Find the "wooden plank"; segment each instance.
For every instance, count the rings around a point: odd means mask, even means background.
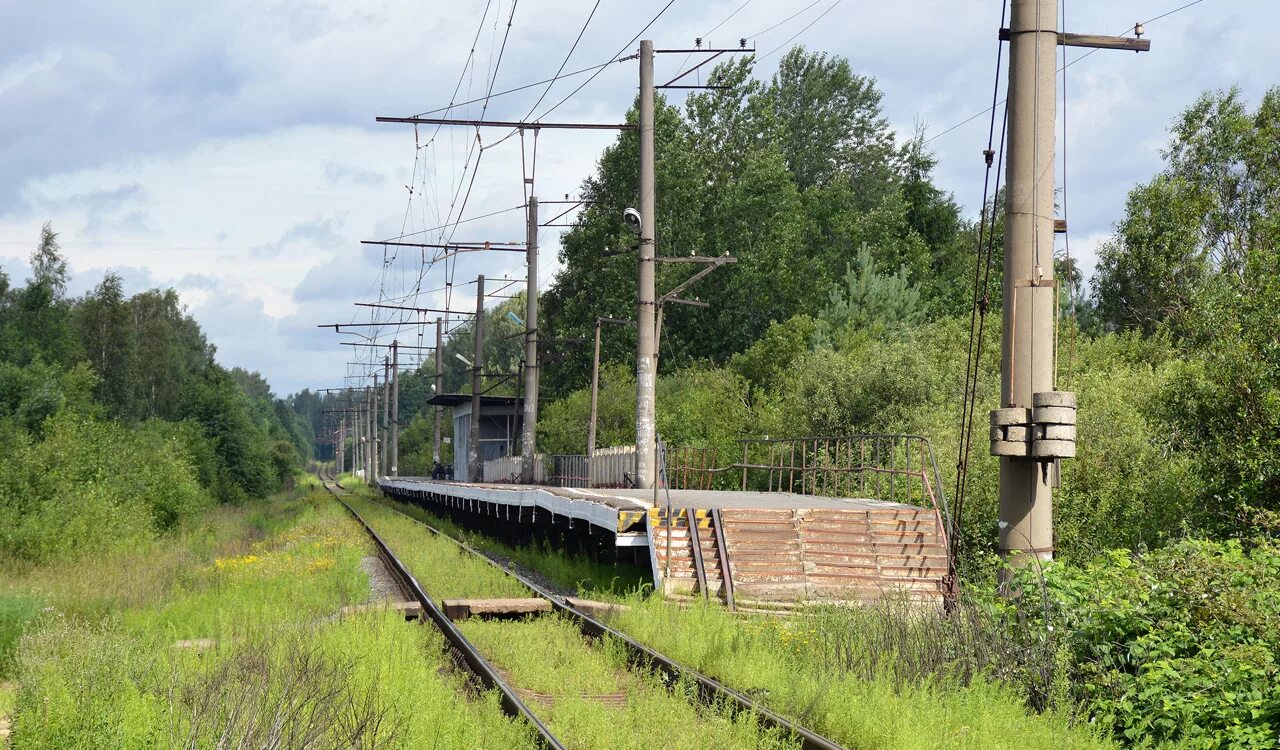
[[[339,616],[343,617],[372,611],[393,610],[402,612],[406,619],[419,619],[422,615],[422,607],[418,602],[410,601],[396,601],[383,600],[365,604],[344,606],[339,612]]]
[[[597,601],[572,597],[566,597],[566,603],[571,607],[597,618],[612,615],[619,612],[627,611],[630,608],[625,605]]]
[[[458,599],[442,600],[445,615],[451,620],[461,620],[471,616],[508,617],[539,613],[546,613],[552,611],[551,601],[540,598],[504,598],[500,599]]]

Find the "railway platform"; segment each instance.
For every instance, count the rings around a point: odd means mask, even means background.
[[[423,477],[381,477],[378,484],[384,494],[452,518],[463,525],[498,536],[514,544],[539,542],[647,568],[655,589],[671,596],[704,595],[742,606],[783,606],[803,602],[852,602],[892,596],[923,602],[940,602],[947,593],[948,537],[946,508],[927,441],[913,436],[858,436],[847,438],[807,438],[796,441],[761,441],[744,451],[743,460],[721,467],[708,455],[668,455],[666,481],[656,489],[574,486],[588,483],[589,471],[544,478],[546,484],[441,481]]]

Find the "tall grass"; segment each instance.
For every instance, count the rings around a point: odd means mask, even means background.
[[[429,595],[437,601],[455,598],[504,598],[529,596],[529,590],[513,578],[447,540],[436,537],[420,525],[365,497],[358,495],[348,495],[343,498],[368,522],[402,562],[410,569]]]
[[[11,676],[14,664],[14,654],[20,638],[28,623],[32,622],[39,615],[42,605],[42,600],[36,596],[20,593],[0,593],[0,681]]]
[[[672,693],[654,676],[630,671],[625,653],[617,642],[588,642],[574,624],[555,615],[516,622],[469,620],[460,625],[463,632],[518,688],[544,694],[532,700],[537,713],[568,746],[588,748],[791,748],[791,740],[759,727],[752,717],[699,706],[687,687]],[[355,494],[344,497],[390,546],[432,597],[438,600],[449,598],[518,597],[530,594],[522,584],[486,562],[387,507]],[[600,701],[601,694],[614,696],[610,701]]]
[[[176,534],[139,549],[78,566],[25,567],[3,584],[7,596],[27,595],[43,607],[28,623],[16,653],[12,748],[298,747],[325,748],[418,747],[529,747],[533,742],[526,727],[503,716],[495,695],[477,694],[455,674],[443,639],[431,629],[406,624],[398,613],[371,612],[338,620],[333,617],[343,605],[367,599],[368,583],[359,563],[372,550],[361,529],[326,495],[305,487],[289,496],[237,509],[219,509]],[[184,639],[201,639],[198,648],[179,647]]]
[[[950,620],[903,602],[888,601],[869,607],[817,607],[792,618],[734,615],[717,604],[696,603],[684,609],[650,595],[640,586],[624,596],[606,593],[600,596],[624,602],[630,608],[613,616],[612,624],[637,639],[764,702],[768,706],[852,748],[919,748],[949,746],[981,748],[1103,748],[1113,746],[1100,732],[1076,722],[1051,642],[1017,637],[981,610],[969,607]],[[560,645],[550,634],[493,637],[489,631],[510,633],[499,626],[466,623],[467,634],[494,650],[498,661],[518,672],[524,654],[547,650],[559,654]],[[521,549],[518,560],[550,577],[562,576],[564,552]],[[460,528],[410,505],[379,500],[452,534],[462,534]],[[483,549],[504,548],[500,543],[473,534],[466,537]],[[539,673],[533,669],[529,679],[540,682]]]
[[[465,687],[458,676],[440,674],[449,667],[441,639],[432,629],[407,626],[397,613],[370,613],[323,625],[303,624],[254,631],[242,640],[221,642],[209,652],[155,648],[119,629],[68,622],[53,623],[29,638],[21,658],[22,679],[14,721],[14,749],[205,747],[307,748],[441,747],[512,748],[532,746],[528,728],[501,715],[494,695],[472,702],[459,699]]]
[[[629,608],[613,615],[613,624],[633,637],[702,672],[715,677],[850,748],[924,748],[947,747],[998,748],[1105,748],[1113,745],[1092,728],[1074,723],[1069,712],[1050,709],[1042,713],[1029,711],[1021,692],[999,681],[999,660],[986,657],[1010,652],[982,644],[983,634],[973,630],[956,634],[943,624],[933,615],[893,608],[823,608],[787,619],[763,615],[736,616],[717,604],[700,603],[681,609],[657,599],[632,598]]]

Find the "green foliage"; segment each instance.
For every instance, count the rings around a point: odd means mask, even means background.
[[[1164,396],[1161,414],[1176,446],[1199,457],[1199,474],[1204,477],[1206,512],[1216,515],[1214,526],[1229,529],[1246,505],[1280,511],[1280,373],[1280,274],[1280,254],[1251,251],[1244,259],[1243,277],[1219,278],[1208,284],[1199,304],[1185,316],[1187,333],[1182,346],[1184,359]]]
[[[933,160],[919,139],[900,149],[881,111],[881,94],[873,80],[855,73],[847,60],[795,48],[781,60],[776,74],[766,83],[752,76],[755,60],[749,56],[714,68],[708,82],[724,88],[689,96],[682,111],[660,102],[656,109],[658,217],[656,242],[658,255],[734,255],[738,262],[718,270],[685,292],[711,305],[705,309],[669,306],[665,316],[660,363],[665,373],[705,360],[719,365],[751,347],[772,325],[800,315],[817,316],[828,306],[832,292],[846,287],[846,273],[858,247],[868,245],[877,264],[902,271],[924,309],[955,309],[952,297],[970,272],[962,245],[953,240],[960,214],[954,202],[930,183]],[[581,197],[590,201],[562,242],[563,269],[544,296],[543,327],[556,337],[589,338],[596,317],[624,317],[634,309],[635,270],[630,238],[618,219],[625,207],[635,204],[637,146],[635,132],[624,132],[602,157],[598,172],[584,183]],[[551,398],[564,396],[588,384],[591,351],[582,346],[545,366],[542,387]],[[601,344],[604,363],[628,363],[635,352],[633,330],[608,330]],[[659,290],[671,289],[689,276],[684,264],[660,264],[657,282]]]
[[[635,439],[636,384],[634,372],[621,365],[602,366],[599,381],[597,428],[597,447],[634,444]],[[542,407],[538,427],[538,444],[540,451],[551,454],[558,453],[582,455],[586,452],[586,436],[590,410],[590,387],[578,390]]]
[[[8,459],[0,464],[0,549],[12,556],[37,562],[129,546],[204,509],[209,498],[197,482],[181,442],[66,413],[47,420],[41,441],[18,431],[10,442]]]
[[[184,311],[175,290],[149,290],[135,295],[128,302],[129,313],[134,325],[133,337],[138,366],[133,369],[134,406],[136,410],[130,417],[140,419],[178,419],[182,409],[181,405],[186,387],[213,361],[213,348],[207,341],[198,324]]]
[[[935,748],[956,746],[990,748],[1105,748],[1114,746],[1089,725],[1073,723],[1068,711],[1028,712],[1014,688],[980,674],[967,682],[948,672],[956,652],[949,637],[950,621],[933,618],[904,606],[886,612],[882,606],[843,607],[805,612],[795,617],[735,614],[716,604],[676,607],[657,599],[632,598],[610,623],[641,642],[754,698],[849,748]],[[905,679],[929,664],[938,668],[936,673]]]
[[[1248,283],[1250,257],[1255,254],[1271,258],[1280,248],[1280,179],[1276,178],[1275,157],[1280,145],[1280,88],[1269,89],[1256,111],[1249,114],[1238,89],[1203,94],[1173,125],[1171,143],[1165,152],[1166,168],[1149,183],[1136,187],[1130,194],[1125,218],[1117,227],[1116,239],[1101,251],[1095,293],[1102,318],[1111,325],[1150,332],[1166,320],[1178,330],[1191,323],[1182,319],[1196,308],[1205,284],[1215,279]]]
[[[847,59],[809,52],[798,46],[790,49],[779,62],[778,70],[764,93],[790,170],[800,189],[824,185],[843,178],[851,181],[859,192],[866,194],[868,206],[874,204],[876,191],[892,183],[896,149],[888,123],[881,113],[882,95],[872,78],[855,74]]]
[[[0,286],[4,294],[0,296],[0,361],[26,365],[38,360],[61,365],[70,365],[80,356],[70,325],[71,306],[65,295],[68,275],[65,262],[59,254],[58,236],[47,222],[42,229],[41,240],[31,257],[32,277],[24,288],[10,288],[7,282]]]
[[[1280,323],[1280,181],[1276,178],[1275,156],[1280,150],[1280,87],[1269,90],[1254,113],[1248,112],[1238,90],[1204,93],[1174,124],[1164,170],[1149,183],[1134,188],[1115,239],[1101,254],[1095,292],[1101,321],[1115,327],[1167,331],[1181,356],[1157,409],[1174,448],[1196,458],[1202,502],[1194,518],[1199,525],[1230,530],[1244,506],[1280,507],[1280,351],[1275,333]]]
[[[1198,233],[1193,223],[1204,208],[1195,197],[1187,195],[1187,186],[1177,177],[1162,175],[1130,192],[1126,205],[1126,217],[1117,228],[1117,236],[1100,248],[1095,290],[1100,319],[1113,327],[1154,332],[1161,322],[1192,305],[1194,293],[1209,271],[1206,257],[1197,248]]]
[[[0,436],[14,447],[15,459],[0,469],[0,512],[8,526],[0,535],[0,555],[43,560],[130,543],[172,526],[204,506],[208,489],[224,502],[260,497],[290,481],[312,441],[303,421],[283,403],[276,403],[259,377],[262,393],[251,401],[212,360],[212,349],[173,291],[153,290],[125,299],[119,275],[108,273],[93,291],[77,301],[64,297],[69,274],[54,231],[47,224],[31,261],[32,277],[24,288],[11,288],[6,277],[0,280]]]
[[[847,336],[865,334],[878,335],[920,322],[924,312],[919,289],[909,283],[905,266],[892,275],[878,274],[870,249],[864,244],[857,255],[856,263],[847,267],[843,288],[832,291],[829,304],[821,314],[816,335],[819,341],[839,341]]]
[[[400,464],[399,471],[402,476],[429,476],[433,468],[434,417],[429,411],[434,407],[427,407],[429,413],[415,415],[407,426],[400,431]],[[441,462],[445,464],[451,463],[453,459],[453,443],[444,443],[443,438],[452,436],[453,423],[447,410],[441,415],[441,432],[442,436],[441,455]]]
[[[1097,724],[1136,746],[1172,741],[1185,748],[1271,748],[1280,732],[1280,694],[1273,689],[1280,675],[1280,548],[1275,539],[1260,538],[1250,542],[1188,540],[1136,556],[1123,549],[1114,550],[1082,567],[1054,565],[1042,571],[1026,570],[1016,582],[1032,597],[1043,581],[1047,609],[1026,607],[1028,629],[1049,629],[1070,653],[1076,695]]]
[[[18,661],[11,747],[22,749],[212,747],[224,742],[247,747],[277,747],[276,731],[300,747],[531,747],[528,728],[503,716],[495,696],[471,692],[450,670],[444,639],[430,628],[406,628],[399,612],[377,612],[333,618],[342,606],[364,600],[369,586],[359,561],[369,553],[363,533],[330,498],[315,494],[216,510],[184,528],[182,534],[131,550],[98,558],[94,576],[84,576],[82,567],[54,566],[3,577],[4,584],[43,590],[51,611],[30,621]],[[6,633],[6,599],[0,594],[0,639]],[[102,609],[86,612],[85,601],[93,601]]]
[[[817,322],[807,316],[795,316],[785,321],[772,323],[761,338],[744,351],[733,356],[729,363],[731,367],[750,382],[754,387],[762,389],[775,389],[781,384],[795,362],[807,352],[817,329]]]
[[[221,502],[240,503],[251,497],[264,497],[280,485],[281,478],[271,456],[269,439],[266,428],[253,418],[254,404],[226,371],[212,364],[189,389],[183,416],[198,424],[212,447],[217,463],[216,473],[212,489]]]
[[[509,313],[523,320],[525,313],[525,296],[522,292],[485,311],[484,334],[484,372],[510,374],[517,372],[523,359],[524,349],[523,327],[512,320]],[[474,324],[469,320],[456,326],[446,340],[442,354],[445,393],[471,393],[471,370],[456,358],[458,353],[468,361],[474,362]],[[485,387],[492,395],[515,395],[517,379],[513,376],[503,379],[485,378]],[[418,376],[434,383],[434,364],[426,372],[420,371]],[[502,279],[486,279],[487,291],[492,292],[495,285],[502,285]],[[431,394],[423,392],[422,399],[429,398]],[[402,392],[402,409],[406,393]]]
[[[91,397],[98,379],[93,371],[83,363],[67,370],[38,361],[24,367],[0,361],[0,426],[7,420],[12,425],[36,434],[40,432],[46,419],[65,410],[82,414],[93,414],[97,409]]]
[[[17,647],[20,638],[28,624],[36,620],[40,613],[43,603],[39,597],[26,593],[14,593],[0,592],[0,681],[12,677]],[[0,706],[0,715],[7,712]]]
[[[699,367],[682,370],[678,376],[660,377],[657,387],[657,427],[659,435],[672,448],[683,446],[715,447],[723,455],[732,456],[738,452],[736,442],[758,430],[769,432],[769,416],[753,406],[749,393],[749,383],[745,378],[728,368]],[[629,442],[634,442],[634,433]]]

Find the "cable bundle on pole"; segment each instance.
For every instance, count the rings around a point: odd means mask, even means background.
[[[964,396],[958,453],[954,511],[949,530],[950,546],[949,575],[954,583],[956,572],[956,559],[962,544],[962,513],[968,485],[968,467],[977,401],[986,316],[989,310],[989,286],[994,247],[997,205],[1000,187],[1000,172],[1003,166],[1004,146],[1007,118],[1002,117],[999,144],[995,142],[996,111],[998,107],[1000,74],[1003,57],[1003,42],[998,41],[987,146],[983,153],[985,165],[983,197],[975,257],[974,285],[966,363]],[[1002,0],[1001,27],[1006,23],[1007,4]],[[995,170],[995,193],[990,191],[993,166]]]

